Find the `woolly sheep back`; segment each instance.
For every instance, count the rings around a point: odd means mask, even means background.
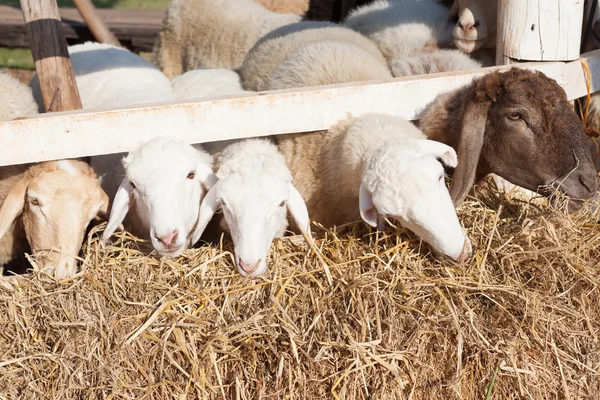
[[[234,71],[226,69],[198,69],[184,73],[176,77],[171,80],[172,87],[177,100],[189,100],[215,96],[221,96],[237,94],[246,92],[242,87],[239,74]]]
[[[30,115],[34,115],[38,113],[38,107],[33,97],[31,89],[16,79],[6,73],[0,72],[0,121],[8,121],[16,118]]]
[[[385,60],[376,45],[359,33],[335,24],[327,22],[302,22],[280,28],[261,38],[257,43],[248,53],[240,70],[243,86],[248,90],[260,91],[266,90],[268,78],[272,71],[291,54],[301,48],[310,44],[320,42],[325,40],[353,45],[366,53],[368,58],[385,65]]]
[[[300,21],[301,17],[294,14],[280,14],[269,10],[252,0],[175,0],[170,3],[160,32],[154,46],[152,60],[170,79],[187,71],[199,68],[217,68],[236,69],[240,67],[246,54],[259,38],[278,27]]]

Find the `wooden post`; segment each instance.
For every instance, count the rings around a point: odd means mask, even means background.
[[[98,14],[91,0],[73,0],[74,3],[79,13],[98,42],[105,43],[117,46],[120,46],[120,42],[116,37],[106,26]]]
[[[503,65],[518,61],[565,61],[574,60],[579,58],[583,19],[584,5],[584,0],[499,0],[497,17],[498,31],[498,38],[496,60],[497,65]]]
[[[67,45],[64,37],[56,0],[20,0],[24,18],[29,34],[33,58],[40,85],[44,106],[47,112],[75,110],[82,108],[70,58],[67,49]]]

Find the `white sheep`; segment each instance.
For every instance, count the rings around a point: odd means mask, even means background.
[[[94,217],[107,212],[109,200],[106,194],[102,189],[94,172],[86,163],[74,160],[62,160],[30,165],[20,165],[0,168],[0,265],[18,257],[30,248],[39,266],[53,268],[55,277],[61,279],[74,275],[77,268],[77,258],[86,228]]]
[[[6,73],[0,72],[0,122],[30,115],[34,115],[38,113],[38,108],[31,94],[31,89],[24,85],[16,79]]]
[[[497,25],[497,0],[454,0],[450,13],[450,18],[457,18],[457,22],[452,32],[455,44],[458,49],[466,53],[472,53],[480,49],[493,49],[496,47]]]
[[[410,56],[444,47],[449,47],[452,43],[452,26],[448,19],[449,10],[436,0],[377,0],[369,4],[353,10],[344,22],[344,25],[365,35],[376,43],[390,65],[395,58]]]
[[[327,227],[362,219],[372,226],[378,226],[378,216],[391,217],[429,243],[434,250],[455,260],[462,261],[468,259],[471,253],[470,242],[459,222],[446,185],[443,164],[454,168],[457,163],[456,153],[452,148],[444,144],[426,139],[425,135],[409,122],[401,118],[379,114],[367,114],[360,117],[348,119],[323,132],[277,136],[278,145],[290,168],[297,188],[305,200],[311,218]]]
[[[199,236],[190,242],[195,227],[198,222],[200,203],[206,191],[212,187],[217,180],[212,169],[212,157],[198,145],[191,146],[173,138],[165,137],[157,137],[131,152],[123,160],[125,175],[113,201],[109,221],[103,234],[103,240],[107,240],[122,222],[128,213],[132,214],[129,219],[132,231],[139,236],[149,238],[154,248],[160,255],[174,257],[198,240]]]
[[[199,99],[209,97],[231,95],[245,93],[241,83],[239,74],[235,71],[226,69],[196,69],[175,77],[171,81],[172,86],[176,99],[181,101]]]
[[[224,220],[224,228],[230,232],[233,240],[236,264],[239,273],[244,277],[257,278],[265,273],[267,266],[267,256],[273,239],[284,235],[287,225],[287,211],[289,211],[299,229],[310,236],[309,219],[305,203],[292,181],[292,177],[283,157],[272,142],[265,139],[249,139],[236,142],[226,147],[216,158],[218,182],[210,189],[201,205],[199,219],[193,239],[198,239],[216,211],[222,208]]]
[[[176,100],[169,80],[156,66],[137,55],[125,49],[106,44],[91,42],[68,47],[83,109],[98,108],[107,108],[111,109],[138,104]],[[37,75],[35,75],[30,84],[41,112],[44,111]]]
[[[295,14],[280,14],[269,10],[252,0],[173,0],[169,5],[160,33],[153,50],[153,61],[170,79],[187,71],[199,68],[220,68],[235,69],[239,68],[248,50],[255,44],[257,40],[269,32],[281,26],[300,21],[301,17]]]
[[[258,91],[289,87],[311,86],[335,83],[391,78],[391,74],[381,53],[372,42],[360,34],[349,29],[327,22],[303,22],[280,28],[263,37],[248,53],[240,70],[243,86],[248,90]]]
[[[447,49],[441,49],[405,57],[399,57],[394,59],[390,65],[393,75],[397,77],[419,75],[442,72],[474,69],[483,67],[482,63],[457,50]]]

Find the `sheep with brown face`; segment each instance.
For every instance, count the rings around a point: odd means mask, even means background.
[[[422,114],[420,128],[429,138],[448,144],[457,150],[459,162],[451,186],[451,195],[455,205],[461,204],[475,182],[490,173],[495,173],[512,183],[548,196],[558,190],[569,197],[568,210],[572,212],[580,209],[584,200],[591,198],[595,194],[598,184],[596,174],[581,121],[571,108],[564,91],[557,83],[540,72],[514,68],[506,72],[493,72],[476,79],[471,84],[452,92],[439,96]]]

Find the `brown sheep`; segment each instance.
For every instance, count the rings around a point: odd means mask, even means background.
[[[448,144],[457,150],[459,160],[451,187],[451,196],[456,206],[465,199],[474,183],[490,173],[494,173],[517,185],[550,196],[557,189],[572,199],[568,203],[568,211],[573,212],[579,210],[584,200],[593,197],[598,185],[596,174],[581,121],[571,108],[564,91],[556,82],[540,72],[513,68],[506,72],[493,72],[476,79],[469,85],[438,97],[422,114],[420,128],[430,138]]]

